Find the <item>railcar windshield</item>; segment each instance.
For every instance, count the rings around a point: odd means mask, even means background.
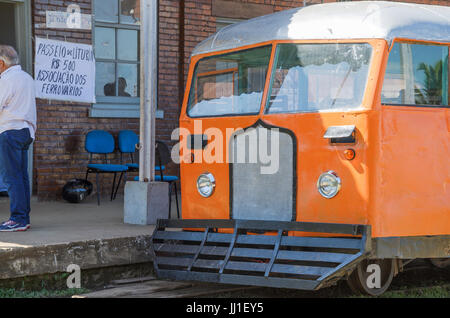
[[[189,116],[196,117],[233,115],[254,114],[259,114],[271,53],[272,46],[261,47],[202,59],[197,64],[190,91],[189,100],[187,111]]]
[[[271,84],[267,102],[266,113],[286,113],[332,111],[342,111],[354,109],[361,107],[362,101],[366,86],[372,52],[372,47],[366,43],[303,44],[285,43],[277,46],[274,68],[272,73]]]

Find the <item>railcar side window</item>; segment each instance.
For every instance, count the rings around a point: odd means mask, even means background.
[[[417,105],[444,106],[448,105],[448,60],[449,50],[448,46],[429,45],[402,43],[395,43],[390,53],[385,75],[381,98],[382,104],[395,105]]]
[[[266,113],[285,113],[331,111],[355,109],[361,106],[367,80],[372,51],[372,47],[365,43],[337,43],[333,44],[278,44],[267,105]]]
[[[188,107],[188,115],[192,117],[213,116],[247,114],[258,114],[260,109],[271,52],[271,46],[267,46],[258,48],[205,58],[199,61],[196,68],[190,92]]]

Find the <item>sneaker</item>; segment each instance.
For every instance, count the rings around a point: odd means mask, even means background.
[[[8,232],[25,231],[31,227],[30,224],[23,224],[10,220],[5,222],[0,225],[0,232]]]

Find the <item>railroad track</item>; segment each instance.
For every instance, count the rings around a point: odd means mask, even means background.
[[[302,291],[286,289],[267,288],[231,285],[182,282],[176,281],[160,280],[152,276],[133,279],[117,280],[112,282],[102,290],[96,291],[81,295],[73,296],[76,298],[199,298],[203,297],[214,298],[298,298],[305,297],[314,298],[337,297],[350,297],[354,296],[347,286],[345,281],[341,281],[335,286],[322,289],[318,291]],[[422,293],[427,297],[426,291],[438,287],[449,292],[450,288],[450,271],[436,268],[425,261],[419,260],[413,262],[405,267],[404,271],[397,276],[386,295],[395,295],[399,296],[418,295]]]
[[[73,298],[189,298],[206,296],[211,297],[218,294],[225,293],[232,293],[237,291],[241,291],[253,289],[254,287],[231,285],[183,282],[164,280],[160,280],[152,276],[134,279],[129,279],[113,281],[110,285],[105,287],[105,289],[92,292],[85,294],[73,296]]]

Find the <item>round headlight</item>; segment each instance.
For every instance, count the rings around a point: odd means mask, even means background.
[[[329,199],[337,195],[341,187],[341,181],[340,179],[334,171],[330,171],[323,173],[319,178],[317,183],[317,187],[320,194],[324,197]]]
[[[204,197],[208,197],[212,195],[214,191],[215,185],[215,180],[214,176],[210,173],[204,173],[199,176],[197,180],[197,188],[200,195]]]

